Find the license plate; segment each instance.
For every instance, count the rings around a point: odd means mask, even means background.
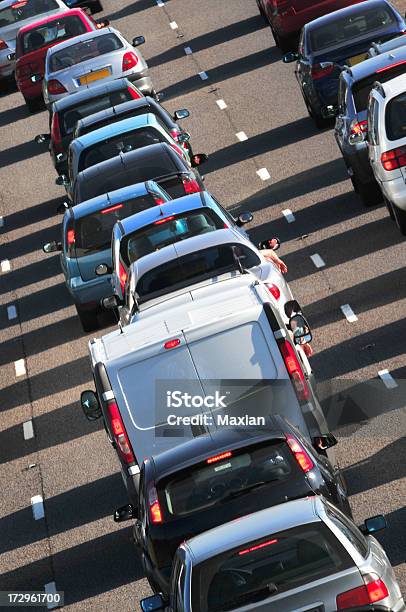
[[[110,72],[109,68],[103,68],[103,69],[92,72],[89,73],[79,78],[79,81],[80,85],[86,85],[90,83],[107,77],[110,76]]]
[[[347,59],[347,62],[349,66],[353,66],[367,59],[368,55],[367,53],[363,53],[358,55],[357,55]]]

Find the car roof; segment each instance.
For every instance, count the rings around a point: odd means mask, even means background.
[[[316,509],[323,503],[318,496],[312,496],[286,502],[239,518],[200,534],[186,541],[186,545],[193,558],[193,563],[198,564],[212,557],[223,553],[234,548],[276,533],[302,525],[321,521]]]
[[[19,36],[32,29],[41,26],[59,19],[65,17],[72,15],[77,15],[81,17],[86,17],[87,21],[89,21],[89,18],[83,10],[79,8],[74,8],[64,11],[48,16],[47,17],[31,23],[24,26],[19,29],[18,34]]]
[[[368,76],[381,69],[395,64],[398,62],[406,61],[406,44],[405,46],[367,59],[357,64],[348,70],[352,75],[354,81],[358,81]],[[379,75],[377,75],[377,80],[379,80]]]
[[[307,23],[304,27],[307,32],[324,25],[335,22],[335,21],[343,16],[361,13],[366,9],[373,8],[377,8],[384,6],[389,7],[393,10],[397,10],[384,0],[366,0],[332,12],[317,18]]]
[[[97,97],[97,96],[124,89],[132,85],[130,81],[126,78],[119,78],[100,85],[96,85],[78,92],[70,94],[53,103],[52,110],[54,112],[58,112],[72,106],[75,106],[83,101]]]
[[[156,481],[203,461],[207,458],[229,450],[233,451],[253,444],[257,444],[270,440],[285,440],[285,432],[288,428],[283,418],[278,415],[268,415],[266,419],[266,425],[261,427],[225,427],[200,435],[162,453],[152,456],[149,460],[153,463]]]
[[[153,113],[147,113],[141,115],[124,119],[99,128],[88,133],[73,140],[71,145],[72,149],[86,148],[105,139],[148,126],[159,129],[161,132],[161,127],[156,117]],[[169,133],[167,138],[170,138]]]
[[[48,50],[48,57],[50,57],[61,50],[87,40],[102,36],[108,33],[112,33],[121,37],[120,33],[115,29],[110,26],[88,32],[59,43]]]
[[[105,193],[80,203],[71,208],[72,212],[75,219],[91,214],[106,207],[120,202],[124,199],[140,197],[148,193],[148,185],[152,188],[158,187],[154,181],[147,181],[138,183]]]
[[[78,124],[82,127],[89,126],[100,121],[115,117],[125,113],[131,110],[134,110],[140,108],[148,108],[156,104],[154,100],[148,96],[121,103],[87,116],[79,120]]]
[[[406,73],[389,80],[385,83],[382,83],[381,86],[385,92],[386,98],[391,98],[406,91]],[[379,78],[377,80],[379,83]]]

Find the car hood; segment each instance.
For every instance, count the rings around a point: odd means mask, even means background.
[[[52,11],[46,12],[48,13],[39,14],[33,17],[11,24],[0,29],[0,39],[5,40],[9,47],[11,42],[13,46],[13,51],[15,48],[15,42],[18,31],[23,27],[32,23],[34,23],[49,16],[63,12],[62,9],[59,8]]]

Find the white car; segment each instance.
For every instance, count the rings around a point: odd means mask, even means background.
[[[368,137],[369,158],[375,178],[381,189],[390,215],[395,221],[401,233],[406,236],[406,73],[383,83],[377,82],[371,90],[368,107]]]

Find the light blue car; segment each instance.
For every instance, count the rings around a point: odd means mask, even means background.
[[[61,251],[60,261],[67,288],[73,299],[84,331],[88,332],[98,327],[98,315],[101,310],[101,299],[112,295],[111,275],[97,275],[96,268],[102,264],[112,265],[111,239],[113,226],[120,220],[144,210],[168,202],[171,198],[155,181],[147,181],[119,189],[93,198],[66,210],[64,216],[62,227],[62,242],[49,242],[43,246],[43,251],[47,253]]]

